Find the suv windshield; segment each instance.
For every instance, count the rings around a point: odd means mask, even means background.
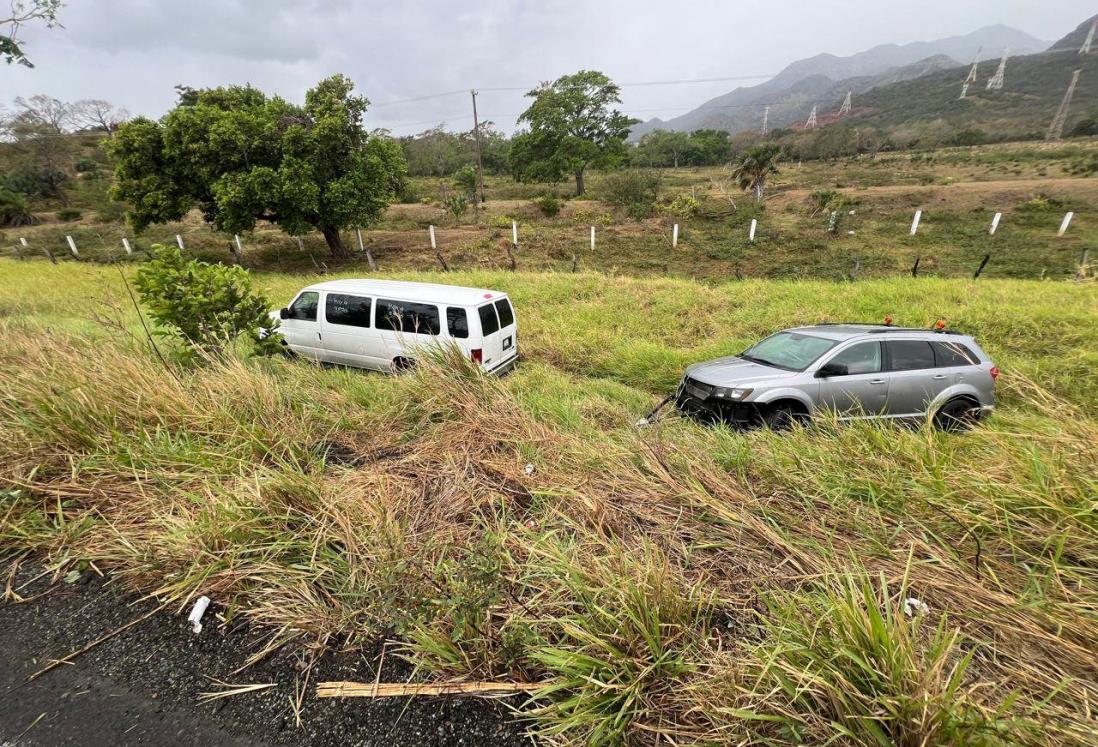
[[[796,332],[780,332],[764,339],[741,354],[740,357],[756,363],[794,371],[803,371],[829,349],[835,346],[835,341]]]

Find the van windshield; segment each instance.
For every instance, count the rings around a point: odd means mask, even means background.
[[[766,338],[742,353],[740,357],[748,361],[792,371],[803,371],[828,350],[835,346],[836,341],[797,332],[780,332]]]

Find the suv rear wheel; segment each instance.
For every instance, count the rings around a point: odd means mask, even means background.
[[[935,414],[933,418],[933,423],[936,428],[946,432],[960,432],[970,429],[975,423],[977,419],[976,410],[976,404],[971,400],[963,398],[955,398],[942,405]]]

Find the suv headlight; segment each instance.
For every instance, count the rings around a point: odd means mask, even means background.
[[[715,397],[732,401],[742,401],[754,390],[750,388],[740,387],[724,388],[726,387],[715,387],[714,394]]]

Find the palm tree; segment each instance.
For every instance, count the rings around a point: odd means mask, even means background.
[[[733,177],[737,179],[741,189],[753,192],[757,202],[762,202],[767,178],[771,175],[778,173],[777,165],[781,156],[781,146],[772,144],[755,146],[747,151],[740,162],[733,167]]]

